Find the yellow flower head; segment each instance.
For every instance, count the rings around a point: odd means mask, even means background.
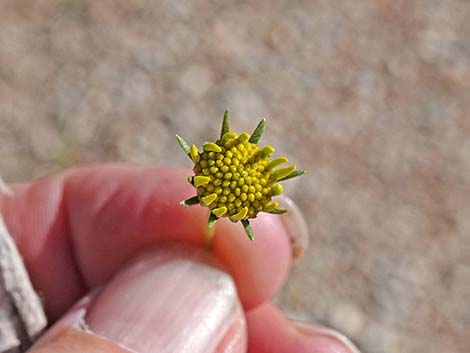
[[[208,207],[211,211],[208,222],[209,230],[219,217],[227,217],[233,222],[241,221],[249,238],[254,239],[252,230],[249,223],[249,218],[255,218],[259,212],[266,212],[276,214],[281,214],[288,211],[278,209],[279,204],[271,198],[280,195],[284,189],[279,182],[304,174],[303,170],[297,170],[295,165],[276,168],[289,161],[285,156],[271,160],[271,156],[275,151],[273,147],[268,145],[261,148],[257,144],[265,129],[265,119],[261,120],[251,136],[245,132],[239,135],[229,129],[229,113],[228,108],[224,114],[220,137],[216,142],[204,142],[202,153],[193,145],[189,146],[180,136],[176,135],[178,142],[194,163],[194,176],[188,177],[188,181],[197,189],[197,195],[180,203],[187,206],[198,204]]]

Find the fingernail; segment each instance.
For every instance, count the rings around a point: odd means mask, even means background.
[[[277,200],[282,208],[286,209],[288,212],[281,217],[287,229],[291,242],[293,262],[295,264],[301,257],[303,253],[308,246],[309,239],[308,232],[308,226],[300,210],[292,199],[282,194]]]
[[[208,264],[202,253],[195,255],[199,250],[192,249],[187,251],[183,249],[173,250],[161,249],[145,256],[117,275],[104,289],[88,310],[85,320],[87,325],[92,332],[127,348],[140,353],[161,352],[213,352],[235,319],[237,309],[239,304],[234,283],[229,275],[223,271]]]
[[[313,336],[318,343],[319,337],[323,336],[325,340],[325,346],[331,347],[333,343],[337,349],[333,352],[344,353],[342,352],[355,353],[361,353],[357,347],[347,337],[340,333],[334,330],[320,326],[316,326],[309,324],[308,325],[297,321],[293,321],[293,325],[296,330],[303,335],[309,336],[313,338]]]

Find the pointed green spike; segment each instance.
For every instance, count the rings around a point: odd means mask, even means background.
[[[254,240],[254,234],[252,229],[250,225],[250,223],[248,219],[244,220],[241,220],[242,224],[249,239],[252,241]]]
[[[204,238],[205,248],[210,249],[212,245],[212,241],[214,236],[214,227],[216,222],[218,218],[214,214],[210,213],[207,222]]]
[[[281,168],[273,171],[272,175],[273,175],[276,180],[277,181],[278,181],[286,177],[295,171],[296,167],[295,165],[291,165],[291,166]]]
[[[265,128],[265,122],[266,122],[265,118],[262,118],[261,121],[260,121],[252,134],[250,139],[249,140],[250,143],[254,143],[254,144],[258,143],[259,140],[264,132]]]
[[[271,211],[268,213],[274,214],[278,214],[276,215],[283,214],[284,214],[288,212],[287,210],[283,209],[275,209]]]
[[[180,204],[180,205],[185,206],[189,206],[187,207],[194,205],[199,204],[199,199],[197,195],[186,200],[181,201]]]
[[[288,175],[280,179],[277,180],[279,181],[283,181],[291,179],[295,177],[300,176],[306,173],[306,171],[304,170],[296,170],[294,171]]]
[[[212,229],[212,228],[217,220],[218,220],[217,216],[211,213],[210,213],[207,224],[208,228],[208,229]]]
[[[207,152],[220,152],[222,151],[221,147],[216,144],[212,142],[205,142],[203,145],[203,150]]]
[[[176,134],[176,138],[179,144],[184,151],[185,153],[189,155],[190,151],[190,148],[188,144],[181,136],[177,135]]]
[[[221,129],[220,138],[226,133],[230,131],[230,125],[229,127],[230,117],[229,110],[227,107],[224,113],[222,125]]]

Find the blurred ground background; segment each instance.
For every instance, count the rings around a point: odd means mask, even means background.
[[[309,221],[311,245],[278,300],[290,315],[331,326],[349,335],[364,352],[470,352],[470,303],[470,3],[466,0],[330,0],[188,1],[86,1],[82,0],[40,1],[1,1],[0,6],[0,171],[7,181],[28,180],[66,167],[89,162],[120,161],[190,167],[189,163],[175,142],[174,133],[181,133],[188,141],[199,143],[216,136],[224,107],[231,107],[234,129],[251,131],[261,116],[268,117],[268,128],[264,138],[310,173],[287,184],[287,191],[299,204]]]

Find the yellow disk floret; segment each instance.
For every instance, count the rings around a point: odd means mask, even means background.
[[[266,146],[261,149],[255,144],[248,141],[250,135],[244,133],[237,138],[233,133],[228,132],[218,141],[214,144],[209,145],[210,147],[200,154],[200,161],[196,163],[193,169],[195,173],[193,185],[197,187],[197,193],[202,202],[212,210],[226,207],[227,211],[221,215],[237,221],[241,219],[253,218],[271,202],[271,197],[280,194],[273,187],[276,182],[273,170],[267,167],[270,161],[269,155],[274,152],[274,148]],[[208,196],[211,203],[205,202]],[[204,183],[198,182],[203,177]],[[217,150],[214,146],[220,147]],[[205,182],[209,177],[210,181]],[[247,212],[242,212],[245,208]]]

